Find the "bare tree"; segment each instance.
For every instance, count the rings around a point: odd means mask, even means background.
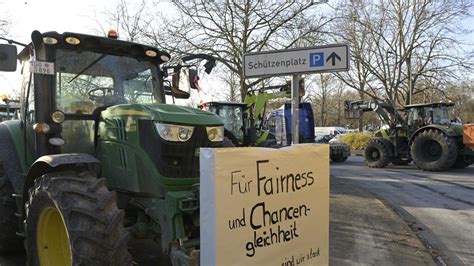
[[[315,115],[315,124],[322,127],[327,125],[328,120],[330,116],[330,100],[335,89],[335,79],[331,75],[325,74],[319,74],[308,77],[307,88],[306,90],[309,97],[314,106],[313,107]]]
[[[99,18],[95,15],[95,20],[100,30],[98,30],[98,34],[106,35],[111,27],[117,31],[121,39],[134,42],[145,40],[144,36],[147,28],[153,20],[151,15],[148,12],[149,9],[146,0],[143,0],[137,4],[132,1],[122,0],[118,0],[117,4],[114,10],[103,11]]]
[[[178,11],[180,17],[172,21],[162,21],[151,26],[148,36],[158,46],[169,51],[181,54],[198,53],[205,53],[213,55],[222,64],[239,79],[240,94],[242,101],[248,90],[262,81],[263,79],[246,80],[243,74],[242,53],[255,52],[270,49],[284,49],[295,46],[304,39],[314,39],[328,21],[324,16],[316,15],[317,10],[316,1],[298,1],[284,2],[276,4],[270,1],[258,1],[254,0],[238,1],[209,1],[199,0],[197,1],[177,1],[173,2]]]
[[[225,101],[234,102],[239,102],[240,100],[240,95],[239,76],[234,73],[235,72],[225,71],[221,76],[220,81],[228,87],[228,88],[227,92],[225,96]]]
[[[418,86],[423,80],[430,79],[445,83],[450,79],[458,78],[461,69],[470,69],[472,62],[472,58],[469,54],[464,52],[461,37],[464,29],[460,27],[460,21],[470,15],[473,5],[472,1],[400,0],[354,0],[349,3],[342,4],[338,7],[340,20],[338,25],[343,25],[338,37],[351,44],[352,68],[351,73],[338,75],[346,84],[362,93],[375,98],[389,98],[393,103],[406,104],[412,102],[413,94],[421,93],[422,89]]]
[[[4,37],[8,35],[10,25],[11,25],[10,21],[7,20],[3,18],[1,18],[0,21],[0,37]]]

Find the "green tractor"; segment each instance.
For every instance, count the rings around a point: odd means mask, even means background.
[[[214,114],[197,109],[166,104],[166,93],[183,98],[189,97],[189,65],[164,66],[170,59],[170,54],[150,46],[119,40],[115,37],[101,37],[75,33],[40,32],[34,31],[31,36],[31,42],[17,55],[16,45],[0,44],[0,71],[16,71],[18,58],[21,64],[23,79],[21,91],[20,119],[0,123],[0,243],[0,254],[21,248],[24,239],[29,265],[129,265],[133,262],[127,246],[130,238],[151,240],[160,245],[167,264],[186,265],[199,262],[199,148],[204,147],[222,147],[224,130],[221,120]],[[172,75],[171,83],[167,78],[171,69]]]
[[[256,132],[250,121],[247,110],[247,104],[234,102],[221,102],[215,101],[213,102],[206,102],[200,107],[218,115],[222,120],[224,124],[224,145],[228,147],[237,147],[254,146],[256,143]]]
[[[468,166],[472,163],[474,154],[470,148],[463,143],[463,126],[450,120],[448,108],[455,104],[443,102],[437,103],[415,104],[408,105],[403,108],[403,116],[395,109],[393,104],[389,101],[380,102],[376,100],[367,101],[345,101],[346,118],[357,118],[361,112],[375,111],[386,125],[374,134],[373,138],[366,147],[364,153],[366,165],[372,168],[382,168],[391,163],[395,165],[408,165],[412,160],[418,168],[427,171],[442,171],[452,168],[463,168]]]
[[[274,135],[264,128],[266,106],[268,101],[281,98],[290,97],[290,84],[269,86],[262,89],[253,91],[249,91],[245,98],[244,103],[230,102],[209,102],[205,103],[200,107],[218,115],[223,121],[224,125],[226,146],[245,147],[249,146],[270,147],[276,147],[278,146]]]

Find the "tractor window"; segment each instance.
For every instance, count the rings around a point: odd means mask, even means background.
[[[150,69],[146,70],[136,74],[138,75],[128,78],[130,79],[125,80],[123,84],[125,97],[128,103],[135,104],[147,104],[155,102],[153,92],[152,94],[153,88],[154,79]]]
[[[22,106],[27,106],[27,109],[21,108],[20,112],[23,120],[24,116],[29,123],[34,123],[34,118],[35,120],[34,113],[35,109],[34,92],[34,79],[31,72],[29,70],[29,61],[23,61],[22,70],[22,81],[21,90],[22,96],[21,101],[23,101]]]
[[[443,107],[433,108],[433,123],[436,124],[446,124],[450,123],[450,119],[448,110],[445,106],[441,106]]]
[[[100,76],[81,75],[81,79],[77,78],[73,82],[69,82],[76,74],[58,72],[57,75],[58,82],[57,91],[58,96],[57,109],[64,111],[65,113],[78,114],[91,114],[99,105],[96,101],[97,98],[107,95],[113,96],[113,87],[114,85],[112,77]]]
[[[243,118],[243,114],[240,106],[227,106],[223,105],[219,110],[219,111],[218,115],[223,119],[225,129],[229,130],[234,135],[236,139],[241,140],[243,140],[244,135],[243,137],[244,132],[243,131],[244,125]]]
[[[410,109],[408,115],[408,119],[407,124],[410,126],[418,126],[422,121],[422,116],[419,110],[420,109],[415,108],[411,108],[413,109]]]
[[[56,71],[56,81],[57,109],[72,114],[91,114],[98,107],[132,103],[152,103],[163,102],[163,94],[160,72],[157,65],[147,61],[140,61],[134,58],[89,52],[70,50],[57,50],[56,55],[55,67]]]

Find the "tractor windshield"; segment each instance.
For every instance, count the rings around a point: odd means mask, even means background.
[[[56,85],[57,109],[70,114],[91,114],[98,107],[115,105],[120,104],[136,104],[158,103],[163,102],[164,93],[162,88],[161,75],[157,65],[147,61],[143,61],[130,57],[103,54],[87,51],[63,50],[57,50],[55,63],[56,75]]]
[[[244,133],[243,130],[244,126],[243,115],[243,107],[236,105],[223,105],[218,108],[217,112],[214,110],[210,109],[211,112],[217,113],[222,120],[223,120],[225,129],[231,132],[235,137],[239,141],[243,141],[244,137]],[[215,108],[214,106],[210,108]]]
[[[450,123],[450,119],[448,109],[446,106],[441,106],[437,108],[433,108],[433,123],[436,124],[446,124]]]

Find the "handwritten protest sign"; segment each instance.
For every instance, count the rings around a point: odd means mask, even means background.
[[[200,156],[201,177],[200,194],[201,265],[276,265],[280,266],[307,265],[328,265],[329,213],[329,157],[328,145],[303,144],[280,149],[250,148],[201,149]]]

